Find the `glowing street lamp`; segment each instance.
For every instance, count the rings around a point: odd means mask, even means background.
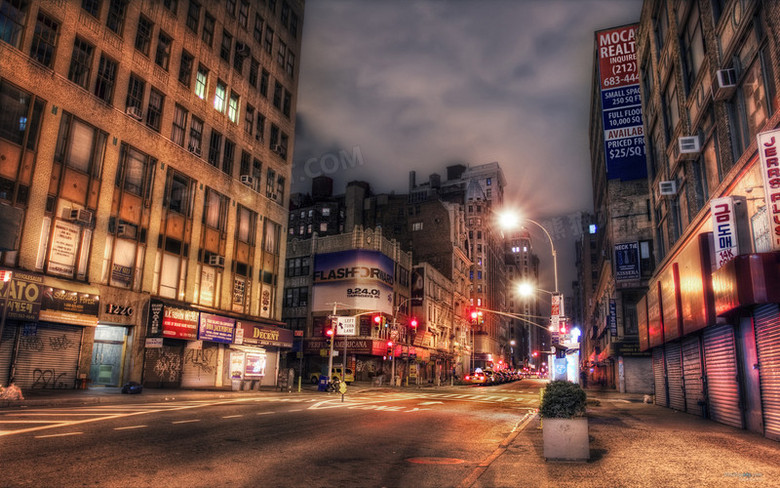
[[[544,233],[548,239],[551,247],[554,269],[554,275],[555,293],[559,292],[558,283],[557,260],[557,252],[550,234],[545,227],[538,222],[527,218],[522,220],[522,222],[529,222],[539,227]],[[506,211],[499,215],[499,222],[500,226],[506,229],[512,229],[516,227],[520,224],[521,220],[514,212]]]

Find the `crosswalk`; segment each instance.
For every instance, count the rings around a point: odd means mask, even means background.
[[[63,427],[70,427],[109,420],[175,411],[181,411],[225,404],[277,404],[273,412],[263,411],[255,414],[266,415],[321,410],[325,404],[330,408],[367,408],[372,405],[376,408],[390,411],[394,408],[404,410],[398,404],[408,403],[408,411],[441,407],[453,402],[474,402],[521,409],[538,407],[538,395],[522,392],[503,394],[409,391],[391,392],[365,391],[345,395],[343,400],[340,395],[309,394],[299,395],[267,395],[230,399],[219,399],[176,401],[155,403],[122,404],[64,407],[54,407],[0,411],[0,437],[16,434],[30,433]],[[118,428],[125,430],[146,428],[145,423]],[[241,415],[225,416],[227,420]],[[192,422],[180,420],[176,422]]]

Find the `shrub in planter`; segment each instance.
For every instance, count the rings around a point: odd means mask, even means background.
[[[586,392],[578,385],[571,382],[561,380],[557,380],[549,383],[544,392],[541,402],[540,413],[543,418],[568,418],[581,417],[585,415],[586,403]]]
[[[585,415],[586,403],[586,394],[579,385],[569,382],[560,380],[551,382],[545,390],[541,402],[540,411],[543,421],[544,458],[548,460],[585,461],[589,460],[589,440],[587,419]]]

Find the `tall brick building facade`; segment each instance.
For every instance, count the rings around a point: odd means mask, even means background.
[[[10,297],[8,314],[0,345],[0,384],[12,379],[23,388],[71,388],[85,384],[118,385],[131,379],[152,385],[231,387],[235,382],[274,383],[279,351],[292,345],[280,322],[288,195],[304,1],[230,1],[226,2],[101,0],[90,2],[0,1],[0,197],[3,205],[22,210],[20,244],[2,252],[3,265],[14,273],[13,285],[38,289],[40,296]],[[262,344],[258,337],[276,337]]]

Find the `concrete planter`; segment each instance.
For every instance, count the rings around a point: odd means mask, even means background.
[[[589,458],[589,441],[587,416],[568,419],[554,418],[543,418],[543,434],[544,456],[546,460],[573,461],[586,462]]]

